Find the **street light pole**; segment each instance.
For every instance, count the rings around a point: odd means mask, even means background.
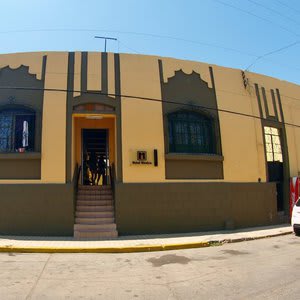
[[[117,38],[109,37],[95,36],[93,37],[95,38],[104,39],[105,42],[104,47],[104,52],[106,52],[107,46],[107,40],[112,40],[117,41]]]

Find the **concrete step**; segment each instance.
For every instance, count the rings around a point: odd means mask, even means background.
[[[81,206],[77,205],[76,210],[76,212],[114,212],[114,207],[112,206],[107,205],[105,206],[85,206],[87,205]]]
[[[105,189],[107,190],[78,190],[78,195],[112,195],[112,191],[109,189]]]
[[[78,230],[74,231],[74,238],[82,239],[87,238],[87,239],[92,238],[114,238],[118,237],[118,233],[116,230],[110,231],[76,231]]]
[[[114,212],[112,211],[80,211],[76,211],[76,215],[75,213],[76,218],[114,218]]]
[[[113,206],[113,201],[111,200],[78,200],[77,202],[77,206]]]
[[[74,224],[74,231],[111,231],[116,230],[116,224],[112,223],[113,224]]]
[[[112,216],[111,218],[107,217],[90,218],[86,217],[79,217],[75,218],[75,223],[78,224],[108,224],[115,223],[115,220]]]
[[[83,185],[79,185],[78,188],[78,190],[99,190],[97,191],[102,190],[111,190],[111,186],[110,185],[98,186],[93,186]]]
[[[77,200],[113,200],[113,196],[111,195],[77,195]]]

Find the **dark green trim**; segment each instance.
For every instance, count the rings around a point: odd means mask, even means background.
[[[260,93],[259,89],[258,84],[255,84],[255,89],[257,98],[259,111],[261,119],[262,118],[264,118],[263,113],[263,111],[261,101]]]
[[[72,92],[74,88],[74,72],[75,56],[74,52],[70,52],[68,55],[68,70],[67,87],[68,93],[67,91],[66,113],[66,152],[65,156],[66,162],[66,171],[65,169],[66,177],[66,182],[69,183],[71,182],[72,170],[71,171],[72,159],[72,122],[73,100],[73,92]]]
[[[192,74],[185,74],[182,69],[175,71],[175,75],[164,82],[163,71],[163,64],[161,59],[158,59],[158,65],[161,87],[164,137],[164,148],[167,155],[171,154],[169,142],[169,125],[168,116],[177,111],[188,111],[204,115],[213,120],[212,137],[213,148],[211,152],[222,156],[222,150],[220,128],[217,101],[213,68],[209,67],[210,76],[212,84],[212,88],[209,87],[207,82],[201,79],[201,75],[193,71]],[[166,160],[166,179],[224,179],[222,162],[216,163],[211,163],[198,162],[193,165],[186,160],[173,162]],[[194,104],[196,107],[187,109],[186,104]],[[209,109],[198,109],[197,106],[207,107]],[[171,103],[168,101],[173,101],[179,104]]]
[[[276,89],[276,93],[279,105],[279,109],[283,128],[282,129],[282,136],[283,152],[284,166],[283,164],[284,180],[284,210],[286,214],[289,214],[290,208],[289,210],[289,205],[290,185],[290,173],[289,158],[288,145],[286,131],[285,124],[285,120],[283,111],[281,98],[279,89]]]
[[[181,158],[177,157],[177,159],[165,159],[166,173],[166,179],[209,179],[213,180],[220,179],[224,179],[223,174],[223,160],[213,160],[201,159],[203,160],[195,159],[189,159],[186,157]]]
[[[165,154],[165,159],[168,160],[193,160],[210,161],[224,161],[224,157],[219,155],[198,154],[187,154],[171,153],[167,153],[169,154]]]
[[[93,115],[97,114],[112,115],[112,114],[114,115],[115,114],[115,110],[109,111],[105,110],[107,111],[98,110],[94,111],[81,110],[83,111],[77,111],[73,109],[73,113],[76,114],[91,114],[91,115],[95,114]]]
[[[277,222],[276,199],[276,188],[274,183],[233,183],[217,182],[187,183],[178,182],[174,183],[129,183],[117,184],[115,190],[116,198],[116,221],[119,234],[141,234],[194,232],[208,230],[218,230],[226,228],[227,224],[233,224],[235,228],[239,228],[273,224]]]
[[[69,52],[68,71],[67,115],[66,144],[66,182],[71,182],[72,137],[72,114],[74,113],[78,114],[83,113],[99,113],[98,111],[86,112],[75,111],[74,109],[77,105],[95,103],[101,104],[113,107],[115,111],[106,111],[102,114],[115,114],[116,116],[117,153],[117,173],[118,175],[117,180],[122,182],[122,151],[121,128],[121,96],[120,61],[119,54],[114,54],[115,88],[115,98],[102,94],[107,93],[108,81],[108,70],[107,53],[102,53],[101,56],[102,57],[101,72],[102,90],[91,94],[83,93],[78,96],[74,97],[73,93],[74,85],[74,72],[75,56],[73,52]],[[87,91],[87,80],[88,52],[82,52],[81,57],[81,87],[82,91]]]
[[[271,89],[271,94],[273,106],[274,111],[276,120],[278,121],[279,120],[278,116],[278,112],[276,102],[274,91],[275,90]]]
[[[283,185],[283,202],[285,214],[288,215],[289,213],[289,182],[290,174],[289,161],[288,146],[283,112],[281,99],[279,89],[276,89],[276,93],[281,121],[279,121],[275,95],[273,89],[271,89],[272,102],[274,107],[275,117],[269,115],[269,110],[268,110],[265,88],[261,87],[263,95],[263,99],[265,104],[265,109],[266,117],[264,117],[258,84],[255,84],[255,87],[261,121],[262,133],[264,144],[265,166],[267,182],[269,180],[268,167],[267,161],[266,146],[265,136],[264,129],[265,126],[274,127],[280,130],[281,142],[283,153],[283,178],[284,176]]]
[[[265,160],[265,174],[267,181],[268,179],[268,167],[267,162],[266,145],[265,147],[266,143],[264,129],[263,123],[261,120],[261,128],[263,140],[264,146],[263,148]],[[258,84],[255,84],[255,87],[257,99],[259,111],[260,117],[261,118],[263,119],[264,118],[262,106],[260,94],[259,88]]]
[[[99,93],[100,94],[96,94],[92,93],[94,94],[83,94],[80,96],[73,98],[73,107],[80,105],[86,104],[97,103],[113,107],[114,109],[117,105],[117,104],[114,98],[103,95]],[[78,112],[76,111],[75,111],[76,113]]]
[[[115,89],[116,99],[115,99],[117,104],[116,109],[116,126],[117,150],[116,154],[117,156],[117,165],[116,163],[117,171],[117,181],[119,182],[123,182],[123,166],[122,159],[123,161],[122,154],[122,115],[121,94],[121,84],[120,63],[120,55],[118,54],[114,54],[115,78]]]
[[[262,90],[263,99],[264,103],[266,115],[266,118],[269,118],[270,117],[268,105],[266,96],[266,92],[264,87],[261,88]]]
[[[215,129],[216,138],[218,142],[216,144],[217,148],[218,146],[217,153],[219,153],[221,156],[222,154],[222,141],[220,129],[219,112],[218,107],[218,103],[217,98],[215,81],[214,77],[213,68],[210,66],[209,68],[211,80],[213,90],[215,98],[216,105],[217,111],[217,117],[215,120],[216,124]],[[223,176],[224,178],[224,175]]]
[[[35,112],[35,140],[34,151],[41,152],[42,138],[42,122],[44,95],[45,78],[47,63],[47,56],[43,55],[42,62],[41,79],[37,79],[37,75],[29,73],[29,67],[22,65],[14,70],[8,66],[0,69],[0,86],[11,87],[13,89],[0,90],[0,107],[20,108],[24,108],[32,110]],[[0,176],[1,179],[41,179],[41,158],[32,153],[1,153],[0,156],[1,161]],[[12,87],[19,86],[29,88],[28,90],[17,90]]]
[[[0,184],[0,234],[3,235],[25,235],[29,236],[33,235],[46,236],[73,236],[74,215],[73,214],[73,184]]]
[[[279,107],[280,114],[281,118],[281,121],[284,125],[285,121],[283,112],[281,98],[280,94],[279,89],[276,89],[276,94],[278,99]]]
[[[101,55],[102,60],[101,63],[101,89],[102,93],[108,93],[108,56],[106,52],[102,52]]]
[[[81,52],[81,93],[87,91],[87,82],[88,64],[88,53],[86,52]]]
[[[43,81],[45,81],[46,71],[47,61],[47,57],[45,54],[43,57],[42,68],[41,77]]]
[[[41,159],[41,153],[39,152],[26,152],[24,153],[0,153],[0,160],[8,160],[12,159],[14,160],[23,159],[32,160]]]
[[[28,179],[37,179],[37,180],[41,179],[41,158],[32,157],[24,155],[24,156],[20,155],[14,157],[12,156],[5,159],[0,159],[1,164],[0,173],[0,179],[8,180],[13,179],[27,180]],[[8,154],[5,156],[9,156]]]

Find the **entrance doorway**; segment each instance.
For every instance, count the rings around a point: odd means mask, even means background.
[[[82,156],[81,160],[82,164],[82,185],[105,185],[110,184],[110,174],[109,170],[110,165],[109,150],[109,138],[108,129],[82,129],[82,139],[81,137],[82,145]]]
[[[284,211],[284,191],[283,187],[284,181],[284,170],[283,172],[284,165],[281,138],[280,134],[280,130],[277,128],[265,126],[264,129],[266,149],[267,164],[268,170],[268,182],[276,182],[277,198],[277,211]]]

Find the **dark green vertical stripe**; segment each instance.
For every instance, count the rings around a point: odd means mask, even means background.
[[[66,124],[66,158],[65,156],[66,162],[66,181],[67,183],[71,182],[72,178],[71,179],[72,151],[72,112],[73,100],[74,78],[74,67],[75,57],[74,52],[70,52],[68,56],[68,70],[67,87],[68,93],[67,91]]]
[[[121,96],[121,89],[120,68],[120,58],[119,54],[114,54],[114,66],[115,80],[115,84],[116,104],[117,102],[116,109],[116,123],[117,129],[116,127],[117,141],[117,154],[116,152],[117,158],[117,181],[119,182],[123,182],[122,156],[122,117]],[[102,53],[102,55],[105,54],[107,58],[107,53]],[[102,67],[103,65],[103,59],[102,61]],[[102,87],[102,93],[103,91],[103,85]],[[103,71],[102,73],[102,78],[103,76]]]
[[[262,87],[262,92],[264,104],[265,108],[266,118],[269,118],[270,115],[269,114],[268,104],[267,101],[265,89],[266,88]]]
[[[216,113],[217,117],[215,121],[217,123],[216,134],[216,139],[217,153],[220,155],[222,155],[222,141],[220,127],[219,114],[217,97],[216,90],[215,81],[214,76],[213,69],[210,65],[209,68],[212,86],[215,100],[216,109],[217,109]],[[222,170],[223,174],[223,177],[221,178],[224,178],[224,171]]]
[[[102,93],[108,93],[108,60],[107,53],[104,53],[103,51],[101,58],[102,59],[101,66],[101,89]]]
[[[88,69],[87,71],[88,61],[88,53],[86,52],[82,52],[81,55],[81,95],[82,93],[87,91],[87,75]],[[74,74],[74,71],[73,72]]]
[[[278,112],[276,102],[274,91],[275,90],[271,89],[271,92],[273,107],[275,115],[277,121],[279,121],[278,116]]]

